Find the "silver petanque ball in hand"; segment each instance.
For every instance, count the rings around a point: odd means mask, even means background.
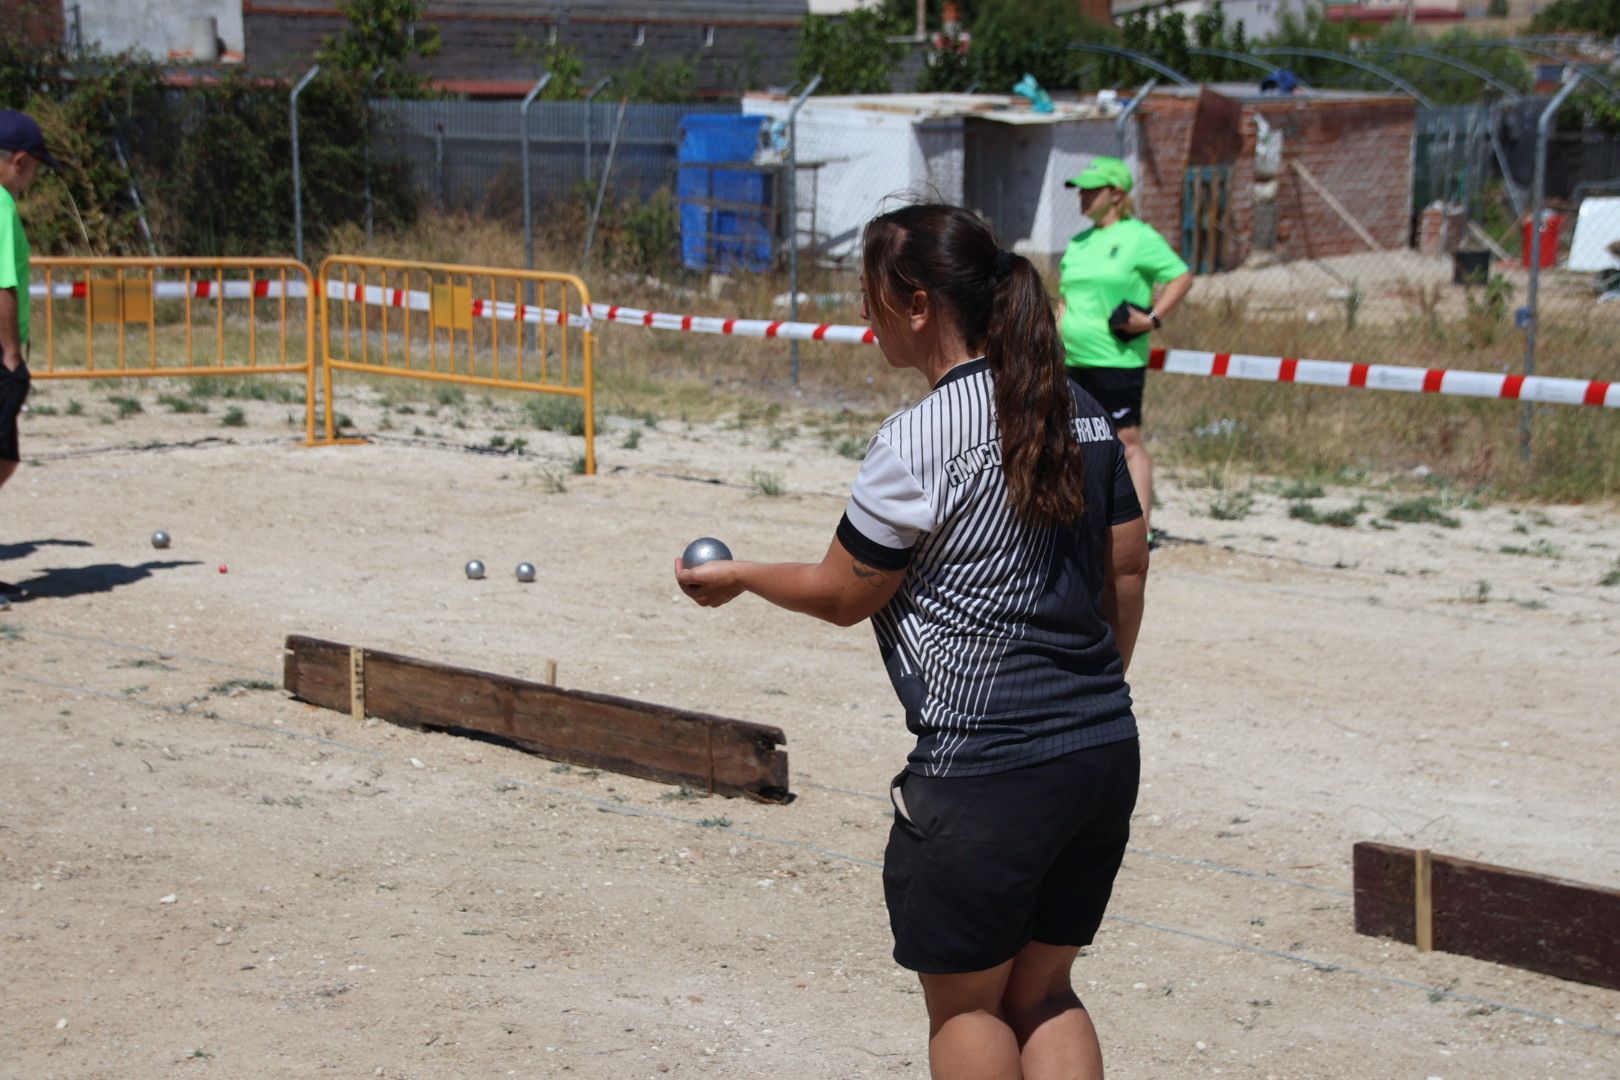
[[[532,564],[527,562],[523,562],[517,565],[515,573],[517,580],[522,583],[533,583],[536,579],[536,567]]]
[[[482,580],[485,576],[486,571],[484,564],[479,560],[475,559],[467,562],[465,566],[465,572],[468,579],[475,580]]]
[[[161,549],[166,549],[170,546],[171,540],[170,536],[166,531],[158,530],[151,535],[151,543],[154,548]]]
[[[681,562],[684,568],[691,569],[711,561],[728,561],[732,559],[732,551],[721,541],[712,537],[702,537],[689,544],[683,553]]]

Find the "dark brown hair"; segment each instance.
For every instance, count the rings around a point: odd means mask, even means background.
[[[866,287],[880,293],[872,299],[892,311],[918,289],[957,326],[970,350],[983,353],[994,376],[995,402],[1002,438],[1005,481],[1013,511],[1029,526],[1074,522],[1084,509],[1083,454],[1073,431],[1074,407],[1050,300],[1036,270],[1027,258],[1000,249],[991,229],[967,209],[941,204],[918,204],[885,213],[868,222],[863,237],[863,264]]]

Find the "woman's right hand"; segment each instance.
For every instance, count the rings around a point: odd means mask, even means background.
[[[737,572],[737,564],[730,560],[716,560],[691,568],[685,567],[680,557],[675,557],[674,566],[676,579],[682,590],[698,604],[705,607],[718,607],[730,602],[744,591]]]

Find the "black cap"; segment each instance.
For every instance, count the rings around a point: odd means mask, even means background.
[[[37,122],[25,113],[12,110],[0,110],[0,150],[29,153],[51,169],[60,171],[62,167],[59,161],[52,156],[47,148],[43,134]]]

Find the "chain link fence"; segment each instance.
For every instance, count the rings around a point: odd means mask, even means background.
[[[1055,274],[1063,249],[1084,224],[1075,193],[1062,184],[1100,153],[1126,157],[1138,179],[1138,210],[1199,273],[1187,318],[1166,342],[1204,348],[1325,359],[1523,372],[1531,270],[1530,197],[1536,158],[1536,123],[1548,100],[1422,108],[1386,95],[1318,91],[1282,106],[1234,91],[1236,140],[1219,161],[1184,146],[1204,125],[1197,97],[1170,87],[1144,96],[1134,113],[1107,98],[1062,104],[1046,115],[980,95],[903,95],[869,99],[811,98],[796,118],[797,144],[787,145],[790,100],[773,94],[702,106],[537,101],[528,114],[532,209],[537,231],[559,222],[575,230],[600,193],[630,206],[667,192],[676,208],[704,199],[680,188],[682,117],[697,115],[764,117],[752,163],[763,180],[745,199],[761,205],[704,217],[705,243],[680,246],[687,269],[703,269],[719,229],[767,231],[772,254],[749,269],[782,269],[789,233],[810,270],[850,270],[864,221],[899,201],[926,197],[970,206],[986,216],[1002,240]],[[1581,132],[1549,140],[1539,274],[1541,373],[1613,377],[1620,306],[1608,304],[1620,207],[1620,155],[1613,140]],[[372,101],[377,157],[403,163],[425,203],[517,219],[522,216],[522,115],[518,102]],[[786,170],[797,175],[796,213],[786,221]]]

